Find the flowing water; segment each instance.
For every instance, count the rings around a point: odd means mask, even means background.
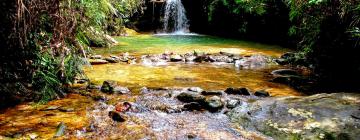
[[[164,14],[164,23],[163,28],[164,32],[169,33],[175,33],[175,34],[187,32],[188,28],[188,20],[186,16],[186,12],[181,0],[166,0],[166,4]]]

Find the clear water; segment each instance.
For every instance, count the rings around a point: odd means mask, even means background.
[[[221,51],[225,52],[241,54],[245,55],[256,54],[261,54],[273,56],[280,56],[281,54],[291,50],[274,45],[267,45],[259,43],[243,41],[239,40],[228,39],[210,36],[191,34],[186,35],[141,35],[125,37],[118,37],[115,39],[121,43],[115,47],[107,48],[102,48],[94,49],[94,53],[99,54],[119,54],[124,52],[128,52],[132,54],[138,55],[151,54],[158,54],[166,52],[186,53],[195,51],[199,52],[216,53]]]
[[[105,80],[115,80],[121,85],[129,87],[134,90],[138,90],[142,87],[191,87],[195,86],[210,90],[223,90],[229,87],[246,87],[253,91],[264,89],[270,91],[273,96],[294,95],[299,95],[299,93],[286,85],[277,84],[270,82],[271,78],[271,71],[283,67],[275,65],[270,65],[264,68],[258,69],[240,69],[231,64],[225,65],[216,65],[207,63],[195,64],[173,63],[162,66],[147,66],[140,63],[131,65],[127,64],[120,63],[116,64],[97,65],[90,67],[86,67],[85,71],[88,77],[94,82],[100,84]],[[245,55],[258,54],[270,55],[276,57],[289,50],[276,46],[267,45],[243,41],[208,36],[194,35],[168,36],[166,35],[162,36],[142,35],[131,37],[120,37],[116,39],[123,44],[110,48],[104,48],[96,49],[94,53],[106,56],[111,54],[116,55],[126,52],[136,56],[151,54],[160,54],[166,52],[172,52],[181,54],[195,51],[199,52],[214,53],[218,53],[221,51],[232,53]]]

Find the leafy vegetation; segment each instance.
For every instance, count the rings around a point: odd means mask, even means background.
[[[81,57],[85,57],[90,50],[87,46],[94,45],[103,46],[107,46],[106,33],[107,26],[113,22],[114,17],[120,20],[138,11],[142,4],[142,0],[124,0],[120,2],[127,4],[123,5],[116,0],[68,0],[56,1],[52,0],[46,1],[37,0],[33,1],[16,1],[6,0],[1,3],[1,15],[4,19],[1,22],[2,27],[1,44],[1,50],[3,53],[1,60],[0,74],[5,75],[0,78],[2,84],[0,90],[2,92],[1,101],[5,101],[9,99],[26,99],[47,101],[63,95],[62,90],[63,87],[72,83],[77,75],[81,74],[81,65],[83,62]],[[123,21],[115,25],[119,27],[123,26]]]

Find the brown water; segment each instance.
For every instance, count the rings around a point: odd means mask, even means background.
[[[98,65],[89,67],[85,67],[85,73],[92,82],[99,84],[106,80],[115,80],[120,84],[136,90],[142,87],[191,87],[195,86],[210,90],[223,90],[229,87],[246,87],[252,90],[259,90],[264,89],[270,91],[273,96],[286,95],[299,95],[298,92],[287,86],[268,82],[272,78],[270,72],[275,69],[283,68],[276,65],[270,65],[264,68],[258,69],[240,69],[230,64],[224,65],[218,65],[205,63],[201,64],[193,64],[175,63],[162,66],[148,66],[140,64],[129,65],[120,63],[114,64]],[[160,36],[141,35],[133,37],[122,37],[117,39],[122,45],[104,49],[95,49],[95,53],[105,55],[113,54],[117,55],[129,51],[131,55],[138,56],[146,54],[160,54],[166,52],[182,53],[194,52],[219,53],[220,51],[243,55],[262,54],[276,57],[289,50],[280,47],[249,42],[220,38],[208,36]]]

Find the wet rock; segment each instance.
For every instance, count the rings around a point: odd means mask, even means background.
[[[109,117],[113,120],[119,122],[125,122],[126,120],[124,116],[120,113],[114,111],[110,111],[109,113]]]
[[[124,103],[119,103],[115,105],[115,110],[118,112],[126,112],[130,110],[132,106],[129,102],[122,102]]]
[[[170,57],[170,61],[173,62],[178,62],[182,61],[182,57],[179,55],[171,55]]]
[[[100,55],[94,55],[90,56],[90,59],[102,59],[102,56]]]
[[[239,105],[240,103],[240,101],[235,99],[229,99],[228,101],[227,99],[226,106],[227,108],[232,109]]]
[[[98,65],[110,63],[108,61],[100,59],[90,59],[89,61],[91,65]]]
[[[206,109],[207,109],[212,112],[215,112],[222,108],[224,106],[223,102],[222,102],[220,97],[218,96],[215,96],[211,97],[207,99],[206,100]]]
[[[113,89],[113,93],[118,94],[129,94],[130,92],[130,91],[127,87],[123,87],[117,86]]]
[[[58,109],[60,110],[58,111],[65,112],[74,112],[76,110],[73,108],[67,108],[63,107]]]
[[[268,92],[264,90],[259,90],[254,93],[255,96],[264,97],[269,97],[270,96],[269,92]]]
[[[359,107],[360,95],[351,93],[335,93],[331,94],[320,94],[302,97],[280,97],[266,98],[237,107],[233,109],[227,114],[231,120],[233,122],[239,125],[247,131],[252,131],[256,130],[260,133],[266,134],[274,139],[287,139],[296,137],[302,139],[317,139],[320,135],[325,136],[330,134],[333,136],[328,138],[334,139],[342,137],[346,137],[350,139],[358,139],[358,135],[360,132],[360,121],[356,119],[351,118],[350,115],[359,111]]]
[[[265,67],[272,62],[272,59],[269,57],[262,55],[253,55],[249,57],[243,57],[242,59],[238,60],[235,61],[235,67],[247,69],[252,69],[261,68]]]
[[[121,60],[111,57],[107,57],[104,59],[110,63],[119,63],[120,61]]]
[[[198,92],[199,93],[204,92],[202,91],[204,90],[199,87],[191,87],[187,90],[194,92]]]
[[[57,127],[57,129],[54,136],[57,137],[63,136],[65,133],[67,127],[64,122],[61,122]]]
[[[251,94],[249,90],[246,88],[227,88],[224,92],[228,94],[241,95],[250,95]]]
[[[298,72],[294,71],[296,70],[288,69],[278,69],[280,70],[275,70],[271,72],[272,75],[277,76],[299,76]]]
[[[56,110],[60,108],[62,106],[49,106],[49,107],[39,110],[42,111],[47,111]]]
[[[105,93],[113,93],[116,86],[117,86],[117,82],[116,81],[108,80],[106,81],[104,81],[102,87],[101,86],[101,91]]]
[[[200,93],[192,92],[184,92],[180,93],[177,97],[177,99],[183,102],[197,102],[201,104],[201,103],[205,102],[206,99],[205,96],[201,95]]]
[[[209,95],[223,95],[223,92],[221,91],[202,91],[201,94],[206,96]]]
[[[184,110],[190,111],[199,110],[203,109],[203,106],[200,104],[196,102],[192,102],[184,104],[183,109]]]

